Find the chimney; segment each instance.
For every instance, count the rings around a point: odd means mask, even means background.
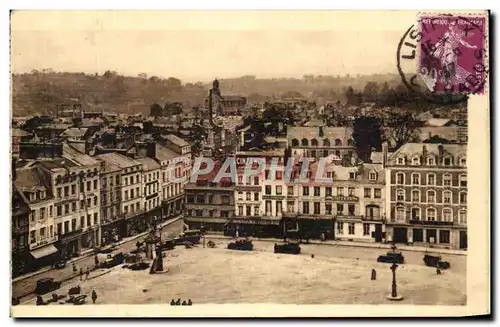
[[[441,164],[443,159],[444,153],[444,148],[442,144],[439,144],[438,147],[438,164]]]
[[[423,145],[422,150],[422,160],[423,164],[426,164],[427,160],[427,154],[428,156],[427,147],[426,145]]]
[[[383,142],[382,145],[382,162],[384,169],[387,163],[388,153],[388,142]]]

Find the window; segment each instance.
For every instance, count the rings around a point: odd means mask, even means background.
[[[325,204],[325,214],[328,215],[332,215],[332,204],[328,203],[329,204]]]
[[[94,200],[93,203],[94,201],[94,206],[97,206],[98,198],[97,196],[94,196]]]
[[[308,214],[309,212],[309,202],[304,202],[303,205],[303,212],[304,214]]]
[[[246,199],[247,201],[251,201],[251,194],[252,193],[248,192],[246,194]]]
[[[460,175],[459,178],[459,183],[460,187],[467,187],[467,176],[465,175]]]
[[[66,215],[70,213],[70,209],[69,204],[65,204],[64,207],[64,214]]]
[[[369,188],[364,188],[364,198],[371,198],[371,189]]]
[[[98,224],[98,214],[96,213],[95,212],[93,217],[94,219],[94,225]]]
[[[467,204],[467,193],[465,192],[460,192],[459,197],[459,203],[462,204]]]
[[[30,234],[30,243],[35,243],[36,241],[36,236],[35,231],[31,231]]]
[[[396,208],[396,219],[399,221],[404,221],[405,219],[405,209],[403,207],[400,207]]]
[[[415,185],[419,185],[420,183],[420,174],[416,173],[413,173],[412,176],[412,184]]]
[[[412,202],[420,202],[420,191],[418,190],[412,190]]]
[[[51,206],[53,205],[49,206],[49,217],[52,217],[53,215],[53,206]]]
[[[430,221],[435,221],[436,219],[436,210],[433,208],[428,208],[427,211],[427,220]]]
[[[62,189],[63,188],[59,187],[57,189],[57,197],[60,198],[61,198],[62,194]]]
[[[448,244],[450,243],[450,231],[446,230],[440,230],[439,233],[439,243]]]
[[[443,211],[443,221],[451,222],[452,220],[452,210],[449,208],[444,208]]]
[[[56,210],[57,212],[57,216],[61,216],[62,214],[62,206],[57,206],[57,210]]]
[[[375,181],[377,178],[377,173],[373,172],[370,172],[369,175],[369,180],[371,181]]]
[[[435,185],[436,179],[435,174],[431,173],[430,173],[428,174],[427,175],[427,185]]]
[[[396,192],[396,198],[398,202],[402,202],[405,201],[405,194],[404,190],[398,189]]]
[[[260,193],[256,192],[254,194],[254,201],[259,201],[259,194]]]
[[[405,161],[406,160],[402,157],[398,157],[400,158],[397,158],[397,164],[400,165],[404,165]]]
[[[354,172],[350,172],[349,175],[349,179],[355,179],[356,177],[356,173]]]
[[[88,181],[87,180],[86,187],[87,192],[89,192],[91,189],[91,183],[92,182]]]
[[[320,187],[314,187],[314,196],[320,196]]]
[[[348,196],[355,196],[355,188],[349,187],[348,190]]]
[[[69,225],[69,221],[65,221],[64,224],[64,233],[69,233],[70,231]]]
[[[325,196],[332,196],[332,187],[326,187],[325,190]]]
[[[450,157],[445,157],[443,162],[445,166],[451,166],[452,164],[452,158]]]
[[[243,200],[243,192],[238,192],[238,198],[237,196],[238,200]]]
[[[413,232],[413,242],[423,242],[424,238],[423,237],[423,230],[421,229],[415,229],[414,227]]]
[[[340,139],[336,139],[335,142],[335,146],[342,146],[342,141]]]
[[[252,206],[248,205],[246,207],[246,216],[251,216],[251,207]]]
[[[308,146],[308,140],[306,139],[302,139],[301,141],[301,145],[304,146]]]
[[[259,214],[259,210],[260,206],[256,205],[255,207],[254,205],[254,216],[258,216]]]
[[[89,213],[87,216],[87,227],[88,227],[92,225],[91,222],[91,216]]]
[[[459,211],[459,223],[461,224],[465,224],[467,221],[467,211],[464,209],[463,209]]]
[[[444,191],[443,194],[443,203],[447,204],[451,204],[452,194],[450,191]]]
[[[64,197],[68,197],[69,195],[69,186],[65,186],[64,189]]]
[[[76,202],[74,202],[71,204],[72,208],[72,212],[76,212],[77,208],[76,207]]]
[[[320,213],[320,203],[318,202],[314,202],[314,213],[315,215],[319,215]]]
[[[412,158],[412,165],[420,165],[420,157],[416,156]]]
[[[348,231],[349,235],[354,235],[355,233],[355,223],[348,223]]]
[[[270,185],[266,185],[265,188],[265,193],[266,195],[270,195],[271,193],[271,187]]]
[[[420,208],[412,208],[411,211],[411,219],[414,220],[420,220]]]
[[[294,190],[293,186],[288,186],[287,190],[287,194],[289,195],[293,195],[294,191]]]
[[[57,226],[57,234],[59,235],[63,234],[62,231],[62,223],[58,223]]]
[[[364,223],[363,226],[363,235],[365,236],[370,235],[370,224]]]
[[[350,216],[354,216],[355,214],[355,205],[353,204],[348,204],[348,212]]]
[[[443,185],[446,186],[451,186],[451,184],[452,178],[450,174],[445,174],[443,177]]]
[[[303,195],[305,196],[309,196],[309,188],[308,186],[304,186],[303,189]]]
[[[344,205],[342,204],[337,204],[337,215],[343,215],[344,207]]]
[[[377,188],[375,188],[374,191],[374,197],[377,198],[381,198],[381,189]]]
[[[46,209],[45,208],[41,208],[40,211],[40,219],[45,219],[45,213]]]
[[[427,164],[432,166],[435,165],[436,162],[434,157],[429,157],[427,160]]]
[[[243,216],[243,206],[239,205],[241,206],[238,206],[238,214],[239,216]]]
[[[124,185],[126,186],[128,183],[128,177],[124,177]],[[132,177],[131,178],[132,180]]]
[[[276,195],[281,195],[282,193],[282,186],[278,186],[280,185],[276,186]]]
[[[97,183],[98,185],[97,180],[94,180],[93,183],[93,189],[96,190],[97,190],[98,186]]]
[[[401,185],[405,184],[404,183],[404,173],[397,173],[396,176],[396,184]]]
[[[71,194],[74,195],[76,194],[76,186],[75,185],[71,185]]]
[[[343,227],[344,223],[340,222],[337,222],[337,230],[338,234],[343,234]]]
[[[466,158],[461,158],[460,161],[460,166],[461,166],[465,167],[466,165]]]
[[[427,202],[430,203],[435,203],[436,200],[435,191],[431,190],[430,189],[427,193]]]
[[[343,196],[344,194],[344,188],[342,187],[337,187],[337,196]]]

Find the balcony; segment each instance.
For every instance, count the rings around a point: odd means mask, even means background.
[[[335,215],[336,219],[347,220],[363,220],[364,216],[358,215]]]
[[[409,224],[414,225],[424,225],[443,226],[450,226],[454,225],[453,221],[431,221],[423,220],[411,219],[410,221],[409,219]]]

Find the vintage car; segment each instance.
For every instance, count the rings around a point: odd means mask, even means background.
[[[169,240],[167,240],[160,243],[160,248],[163,250],[170,250],[174,249],[176,245],[176,241],[173,239]]]
[[[81,305],[85,304],[85,302],[87,295],[78,295],[80,296],[76,296],[73,300],[72,303],[75,305]]]
[[[103,268],[111,268],[124,262],[124,254],[121,252],[114,256],[108,255],[105,261],[100,264],[100,267]]]
[[[239,239],[237,240],[229,243],[227,247],[227,248],[231,250],[235,250],[252,251],[253,249],[253,244],[251,240],[245,239]]]
[[[103,254],[109,254],[111,253],[117,248],[116,245],[112,244],[103,247],[97,250],[99,251],[96,252]]]
[[[188,230],[183,233],[179,234],[178,236],[174,238],[174,241],[176,245],[182,245],[186,243],[187,242],[194,244],[199,244],[201,239],[202,234],[200,230]]]
[[[387,255],[382,255],[378,257],[377,262],[386,263],[391,263],[404,264],[404,257],[400,251],[389,251],[385,254]]]
[[[66,261],[62,260],[61,260],[59,261],[58,261],[54,263],[54,267],[57,269],[62,269],[66,267]]]
[[[54,281],[54,278],[43,278],[38,280],[36,286],[35,290],[35,294],[40,295],[48,293],[60,288],[61,286],[61,282],[59,281]]]
[[[300,254],[301,250],[299,243],[300,242],[286,242],[288,243],[280,244],[276,244],[275,242],[274,249],[274,253],[296,254]]]
[[[142,260],[142,256],[140,254],[128,253],[124,255],[124,261],[125,263],[132,264],[140,262]]]
[[[442,269],[446,269],[450,268],[450,263],[446,261],[442,261],[442,260],[441,256],[432,254],[425,254],[423,260],[426,266],[439,268]]]

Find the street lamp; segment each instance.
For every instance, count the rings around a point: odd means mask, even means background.
[[[403,299],[403,297],[397,294],[396,274],[396,270],[398,266],[396,263],[393,263],[391,267],[390,268],[392,272],[392,287],[391,294],[388,296],[386,297],[390,300],[397,301],[399,301]]]

